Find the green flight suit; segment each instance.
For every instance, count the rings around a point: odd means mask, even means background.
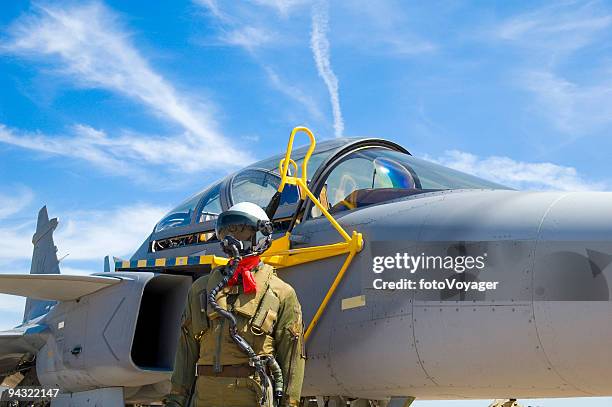
[[[256,375],[244,377],[222,377],[207,375],[196,376],[196,365],[213,366],[248,365],[248,358],[234,342],[229,334],[229,321],[217,314],[206,301],[206,296],[222,279],[221,266],[208,275],[200,278],[191,286],[182,320],[182,324],[172,379],[172,391],[165,399],[166,406],[195,407],[254,407],[259,405],[260,387]],[[260,263],[253,271],[257,286],[256,293],[244,294],[241,284],[231,287],[225,287],[217,296],[217,304],[236,315],[238,334],[244,338],[258,355],[274,355],[282,370],[285,390],[281,406],[298,406],[303,380],[305,361],[301,307],[293,288],[278,277],[271,266]]]

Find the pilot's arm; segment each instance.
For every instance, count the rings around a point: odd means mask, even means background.
[[[175,358],[174,369],[171,380],[171,393],[164,398],[165,406],[172,407],[187,407],[194,386],[195,378],[195,368],[199,353],[198,344],[195,338],[191,308],[193,293],[193,286],[189,293],[185,309],[182,316],[181,325],[181,331]]]
[[[305,364],[305,356],[303,350],[303,331],[301,307],[295,292],[292,287],[287,287],[287,292],[283,301],[281,301],[277,323],[275,327],[274,335],[276,344],[276,358],[282,370],[284,385],[284,395],[281,405],[283,407],[299,405],[303,381]]]

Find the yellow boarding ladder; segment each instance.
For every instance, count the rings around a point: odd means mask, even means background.
[[[350,236],[314,195],[310,190],[307,184],[307,166],[316,144],[315,138],[312,132],[306,127],[295,127],[291,132],[285,157],[280,160],[279,168],[281,177],[281,182],[278,188],[278,193],[282,192],[286,184],[294,185],[298,188],[301,200],[310,199],[341,236],[343,241],[338,243],[301,248],[291,249],[290,242],[291,230],[282,237],[273,241],[272,245],[262,256],[263,261],[278,268],[288,267],[323,259],[347,253],[348,255],[307,328],[304,336],[306,341],[316,326],[354,257],[363,247],[363,234],[353,231]],[[291,155],[295,136],[299,132],[305,132],[310,137],[310,145],[303,160],[299,177],[297,163],[291,159]],[[291,165],[295,170],[296,176],[289,175]]]

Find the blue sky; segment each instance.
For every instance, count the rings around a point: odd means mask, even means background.
[[[5,2],[0,10],[0,213],[0,272],[28,272],[35,213],[44,203],[61,222],[56,237],[63,272],[82,273],[101,271],[103,255],[130,256],[166,210],[217,178],[252,161],[281,151],[291,128],[302,123],[312,128],[320,139],[342,136],[377,136],[397,141],[417,155],[521,189],[607,190],[612,183],[609,178],[612,121],[612,6],[604,2],[463,2],[457,1],[403,2],[267,0],[233,1],[198,0],[166,2]],[[23,301],[0,295],[0,329],[15,325],[21,318]]]

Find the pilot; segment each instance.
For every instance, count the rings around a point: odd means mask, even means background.
[[[214,407],[295,406],[299,404],[305,364],[301,307],[294,289],[278,277],[273,267],[262,262],[258,256],[271,245],[272,224],[264,211],[254,203],[242,202],[220,214],[216,223],[216,233],[224,251],[230,258],[228,265],[215,268],[211,273],[196,280],[190,290],[183,315],[170,392],[164,400],[166,406]]]

